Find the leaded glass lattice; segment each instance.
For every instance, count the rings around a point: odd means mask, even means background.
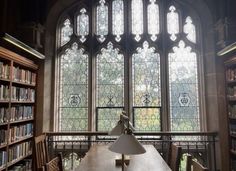
[[[199,111],[198,82],[197,61],[197,57],[196,53],[192,51],[191,47],[185,45],[185,42],[181,40],[178,45],[173,47],[173,52],[170,52],[168,56],[169,64],[169,82],[170,104],[170,111],[171,131],[200,131]]]
[[[112,3],[112,29],[113,35],[117,36],[115,38],[115,39],[118,43],[121,39],[121,35],[125,34],[124,33],[124,4],[123,0],[114,0]]]
[[[174,6],[170,6],[169,11],[167,14],[167,31],[170,35],[170,39],[173,41],[175,41],[177,39],[176,34],[180,33],[179,32],[179,15],[176,11],[176,8]]]
[[[86,37],[89,33],[89,18],[88,14],[85,13],[87,12],[85,8],[83,8],[80,10],[80,14],[77,17],[77,33],[80,37],[80,40],[82,43],[86,41]]]
[[[101,49],[101,53],[97,55],[97,106],[100,107],[119,107],[125,105],[123,104],[124,92],[124,58],[123,54],[120,54],[118,48],[113,48],[113,45],[110,41],[107,46],[107,48],[103,48]]]
[[[122,109],[117,109],[117,107],[124,107],[124,56],[120,53],[118,48],[114,48],[112,43],[110,41],[106,48],[101,49],[101,53],[97,55],[97,82],[96,86],[97,94],[96,92],[97,98],[97,108],[99,108],[98,119],[97,117],[98,127],[98,131],[105,130],[111,130],[112,126],[119,120],[119,115],[122,111]]]
[[[96,10],[96,35],[100,36],[98,38],[98,39],[100,42],[104,42],[106,38],[105,37],[107,34],[108,36],[108,7],[105,3],[105,0],[100,0]]]
[[[160,106],[161,104],[161,91],[160,70],[160,55],[156,52],[154,47],[149,47],[148,41],[147,43],[146,40],[143,44],[143,48],[137,48],[137,53],[133,54],[132,59],[132,71],[133,93],[133,105],[136,106]]]
[[[185,24],[183,29],[184,33],[188,34],[187,35],[187,39],[194,43],[196,43],[196,30],[195,26],[192,22],[192,20],[190,16],[188,16],[185,21]]]
[[[135,107],[133,111],[134,113],[134,123],[135,131],[149,131],[147,132],[154,131],[160,131],[161,129],[160,119],[161,111],[160,113],[160,108],[141,108],[143,107],[138,108]]]
[[[60,131],[76,131],[87,130],[88,124],[87,126],[88,114],[88,56],[83,48],[78,48],[77,43],[74,43],[71,48],[66,49],[64,53],[60,56],[60,83],[59,81],[60,87],[60,100],[59,115],[60,123],[59,127]]]
[[[136,41],[140,41],[141,37],[139,36],[143,34],[143,1],[141,0],[132,0],[131,5],[132,15],[132,19],[131,17],[132,21],[131,20],[132,24],[132,34],[136,35],[134,36],[136,37],[134,37]]]
[[[149,4],[147,9],[148,15],[148,34],[149,34],[152,36],[150,37],[152,41],[155,41],[157,39],[157,35],[158,35],[160,31],[159,28],[160,28],[159,23],[159,8],[158,4],[154,3],[157,1],[155,0],[150,0],[150,4]]]
[[[60,39],[60,45],[62,46],[69,42],[70,41],[70,37],[73,33],[73,29],[71,23],[72,22],[68,19],[66,19],[63,23],[62,28],[61,26]]]
[[[159,108],[151,108],[154,107],[159,107],[161,104],[161,94],[160,71],[160,55],[156,52],[154,47],[149,47],[149,43],[145,41],[142,48],[137,48],[137,53],[133,54],[132,59],[132,69],[133,95],[134,117],[134,122],[136,130],[145,131],[160,131],[160,112]]]

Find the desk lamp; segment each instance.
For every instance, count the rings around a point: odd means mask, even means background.
[[[115,133],[119,133],[120,130],[122,130],[122,134],[120,136],[109,148],[109,150],[114,152],[122,154],[122,158],[121,162],[122,166],[122,171],[125,171],[125,159],[124,155],[128,155],[141,154],[145,153],[146,151],[142,145],[140,143],[135,137],[133,134],[131,129],[129,125],[129,119],[127,116],[121,115],[121,120],[119,121],[117,125],[110,133],[114,135]],[[127,127],[126,125],[127,122]],[[122,129],[123,127],[123,131]]]

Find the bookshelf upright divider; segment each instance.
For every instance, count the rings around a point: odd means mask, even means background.
[[[21,169],[30,170],[32,169],[32,146],[34,134],[35,124],[34,117],[35,119],[36,95],[37,90],[36,86],[36,82],[38,66],[32,61],[2,47],[0,47],[0,171],[5,170],[17,170]]]

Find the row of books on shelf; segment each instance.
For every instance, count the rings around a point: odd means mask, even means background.
[[[0,168],[1,168],[5,167],[7,160],[7,152],[5,151],[0,151]]]
[[[7,123],[8,121],[12,122],[15,121],[19,121],[28,119],[32,119],[33,117],[34,110],[34,106],[29,106],[23,105],[25,106],[14,106],[10,108],[10,112],[9,113],[9,108],[5,107],[0,107],[0,124],[3,123]]]
[[[11,127],[9,131],[9,142],[16,142],[14,141],[20,140],[29,136],[32,136],[33,134],[33,125],[32,123],[28,123],[28,124],[17,126]]]
[[[5,145],[7,141],[6,142],[7,138],[7,130],[3,129],[1,129],[0,132],[0,146]]]
[[[11,78],[10,77],[10,66],[9,65],[4,63],[1,61],[0,62],[0,78],[7,79]]]
[[[10,148],[9,147],[8,156],[9,154],[8,158],[8,162],[13,162],[19,159],[20,158],[24,157],[28,155],[32,154],[32,142],[30,141],[26,141],[28,142],[24,142],[20,144],[18,144]]]
[[[23,101],[27,101],[34,102],[35,98],[35,90],[30,88],[24,88],[12,86],[12,93],[11,97],[13,101],[18,101],[22,102]],[[0,85],[0,100],[9,100],[9,97],[10,93],[9,86],[7,85]]]
[[[12,100],[19,101],[27,101],[34,102],[35,98],[35,90],[30,88],[24,88],[16,87],[12,86]]]
[[[231,149],[235,151],[236,151],[236,139],[232,139],[231,142]]]
[[[236,97],[236,86],[232,86],[234,87],[228,87],[228,91],[227,94],[228,92],[227,96],[230,97]]]
[[[13,167],[7,170],[10,171],[32,171],[32,159],[24,159],[23,161],[17,164]]]
[[[33,72],[28,70],[22,69],[18,67],[13,67],[13,81],[25,83],[35,85],[36,81],[36,73]]]
[[[236,69],[227,69],[226,74],[226,80],[228,81],[232,81],[236,80]]]
[[[236,118],[236,105],[228,105],[228,111],[229,117]]]
[[[9,86],[7,85],[0,85],[0,100],[9,100],[10,93]]]

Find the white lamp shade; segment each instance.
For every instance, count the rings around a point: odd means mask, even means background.
[[[123,134],[109,147],[109,151],[110,150],[117,153],[129,155],[136,154],[142,154],[146,152],[146,151],[142,145],[140,143],[134,136],[133,134]]]
[[[124,129],[124,124],[122,122],[118,122],[116,126],[107,134],[112,135],[121,135],[123,133]]]

